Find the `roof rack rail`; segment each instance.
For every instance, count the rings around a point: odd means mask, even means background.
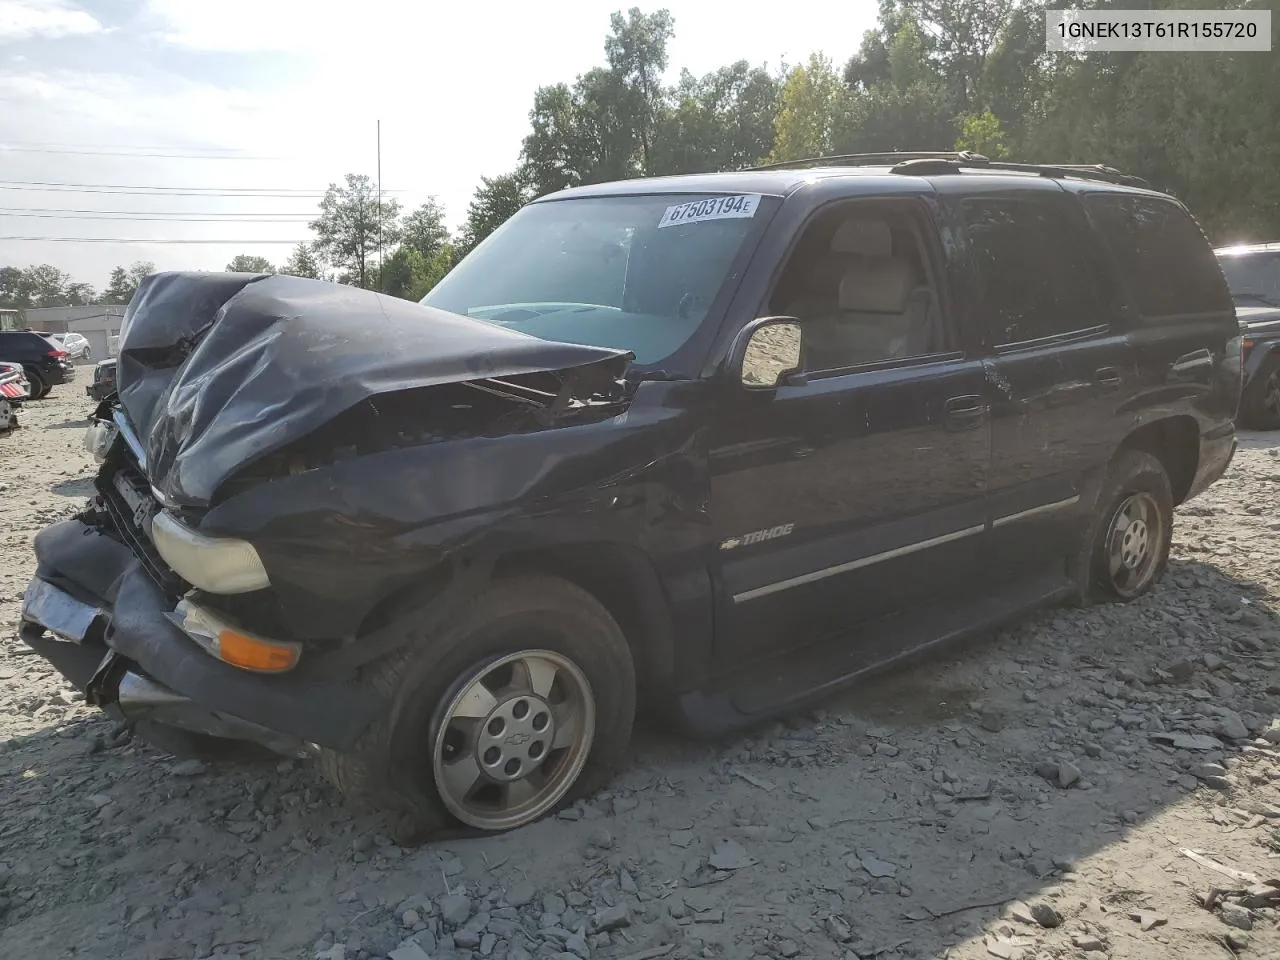
[[[1051,178],[1071,177],[1145,188],[1151,186],[1147,181],[1102,164],[1031,164],[996,161],[969,151],[906,151],[826,156],[754,166],[751,170],[801,169],[819,166],[855,166],[891,164],[890,173],[909,175],[932,175],[971,169],[984,169],[1035,174]]]
[[[890,172],[908,175],[919,173],[941,174],[949,168],[957,172],[963,169],[979,169],[1036,174],[1048,178],[1078,178],[1146,188],[1150,186],[1145,179],[1124,173],[1114,168],[1101,164],[1032,164],[998,161],[993,161],[979,154],[963,153],[949,158],[928,158],[918,161],[914,159],[905,160],[892,167]]]
[[[894,164],[911,160],[926,159],[956,159],[961,155],[954,151],[945,152],[933,151],[906,151],[825,156],[771,163],[746,168],[755,171],[791,169],[801,169],[813,166],[846,166]]]

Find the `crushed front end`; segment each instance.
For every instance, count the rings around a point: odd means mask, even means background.
[[[581,459],[578,446],[612,440],[559,427],[602,423],[625,407],[617,391],[629,353],[544,341],[405,301],[318,281],[242,274],[156,274],[144,281],[125,315],[115,392],[98,405],[84,442],[99,462],[95,495],[80,515],[42,530],[35,539],[37,570],[24,595],[20,636],[95,704],[126,721],[227,740],[250,741],[287,755],[349,750],[386,704],[383,695],[356,681],[361,668],[405,640],[387,621],[406,605],[448,597],[448,552],[544,485],[576,482],[551,468]],[[524,442],[536,442],[535,469],[516,469],[531,460]]]
[[[95,481],[96,493],[83,513],[40,531],[35,540],[37,570],[24,595],[20,636],[86,695],[87,701],[130,723],[149,721],[203,735],[256,742],[284,755],[304,755],[314,744],[341,750],[352,744],[380,704],[342,679],[319,679],[300,667],[301,645],[245,631],[209,603],[200,590],[175,571],[156,546],[157,526],[171,530],[158,536],[167,551],[184,550],[171,531],[192,529],[163,510],[144,473],[145,453],[118,407],[90,427],[89,442],[97,445],[102,464]],[[252,547],[237,541],[225,541],[245,557],[214,562],[214,575],[237,590],[253,586]],[[226,596],[242,599],[270,590],[266,587]]]

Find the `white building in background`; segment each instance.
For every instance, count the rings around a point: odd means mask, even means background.
[[[95,305],[39,308],[27,308],[22,311],[26,325],[37,331],[49,333],[78,333],[89,339],[94,359],[99,360],[116,355],[125,305]]]

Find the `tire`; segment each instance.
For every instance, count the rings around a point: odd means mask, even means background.
[[[1115,456],[1102,482],[1089,532],[1089,567],[1086,599],[1096,602],[1133,600],[1149,591],[1162,577],[1167,566],[1172,533],[1173,505],[1169,479],[1160,461],[1145,451],[1123,449]]]
[[[17,425],[17,418],[15,409],[7,398],[0,397],[0,433],[5,433]]]
[[[1280,429],[1280,356],[1272,355],[1264,361],[1241,398],[1240,423],[1248,429],[1269,431]]]
[[[630,741],[636,701],[634,666],[624,634],[605,608],[591,594],[562,579],[538,574],[498,579],[469,600],[457,616],[427,637],[415,636],[409,646],[364,668],[361,680],[387,699],[388,707],[351,752],[320,751],[320,769],[354,808],[400,814],[395,834],[402,843],[416,843],[453,828],[482,834],[511,830],[532,822],[604,786],[611,778]],[[479,774],[468,794],[462,770]],[[568,746],[554,747],[556,734],[572,739]],[[576,713],[580,723],[555,725]],[[546,743],[538,739],[540,728],[548,734]]]
[[[50,393],[51,387],[40,373],[36,369],[28,367],[26,370],[26,375],[29,382],[29,399],[35,400],[42,399]]]
[[[142,720],[133,725],[133,733],[140,740],[161,751],[183,759],[195,759],[208,762],[247,763],[283,759],[280,755],[259,744],[197,733],[149,720]]]

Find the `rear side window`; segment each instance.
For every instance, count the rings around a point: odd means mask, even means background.
[[[1091,194],[1084,203],[1105,240],[1139,313],[1150,318],[1202,313],[1229,311],[1232,303],[1213,250],[1194,219],[1176,202],[1156,197],[1116,194]]]
[[[1059,205],[1038,199],[971,198],[961,204],[978,280],[980,300],[987,316],[990,336],[996,345],[1025,342],[1091,328],[1106,322],[1097,262],[1090,256],[1088,244],[1082,241],[1080,228]]]

